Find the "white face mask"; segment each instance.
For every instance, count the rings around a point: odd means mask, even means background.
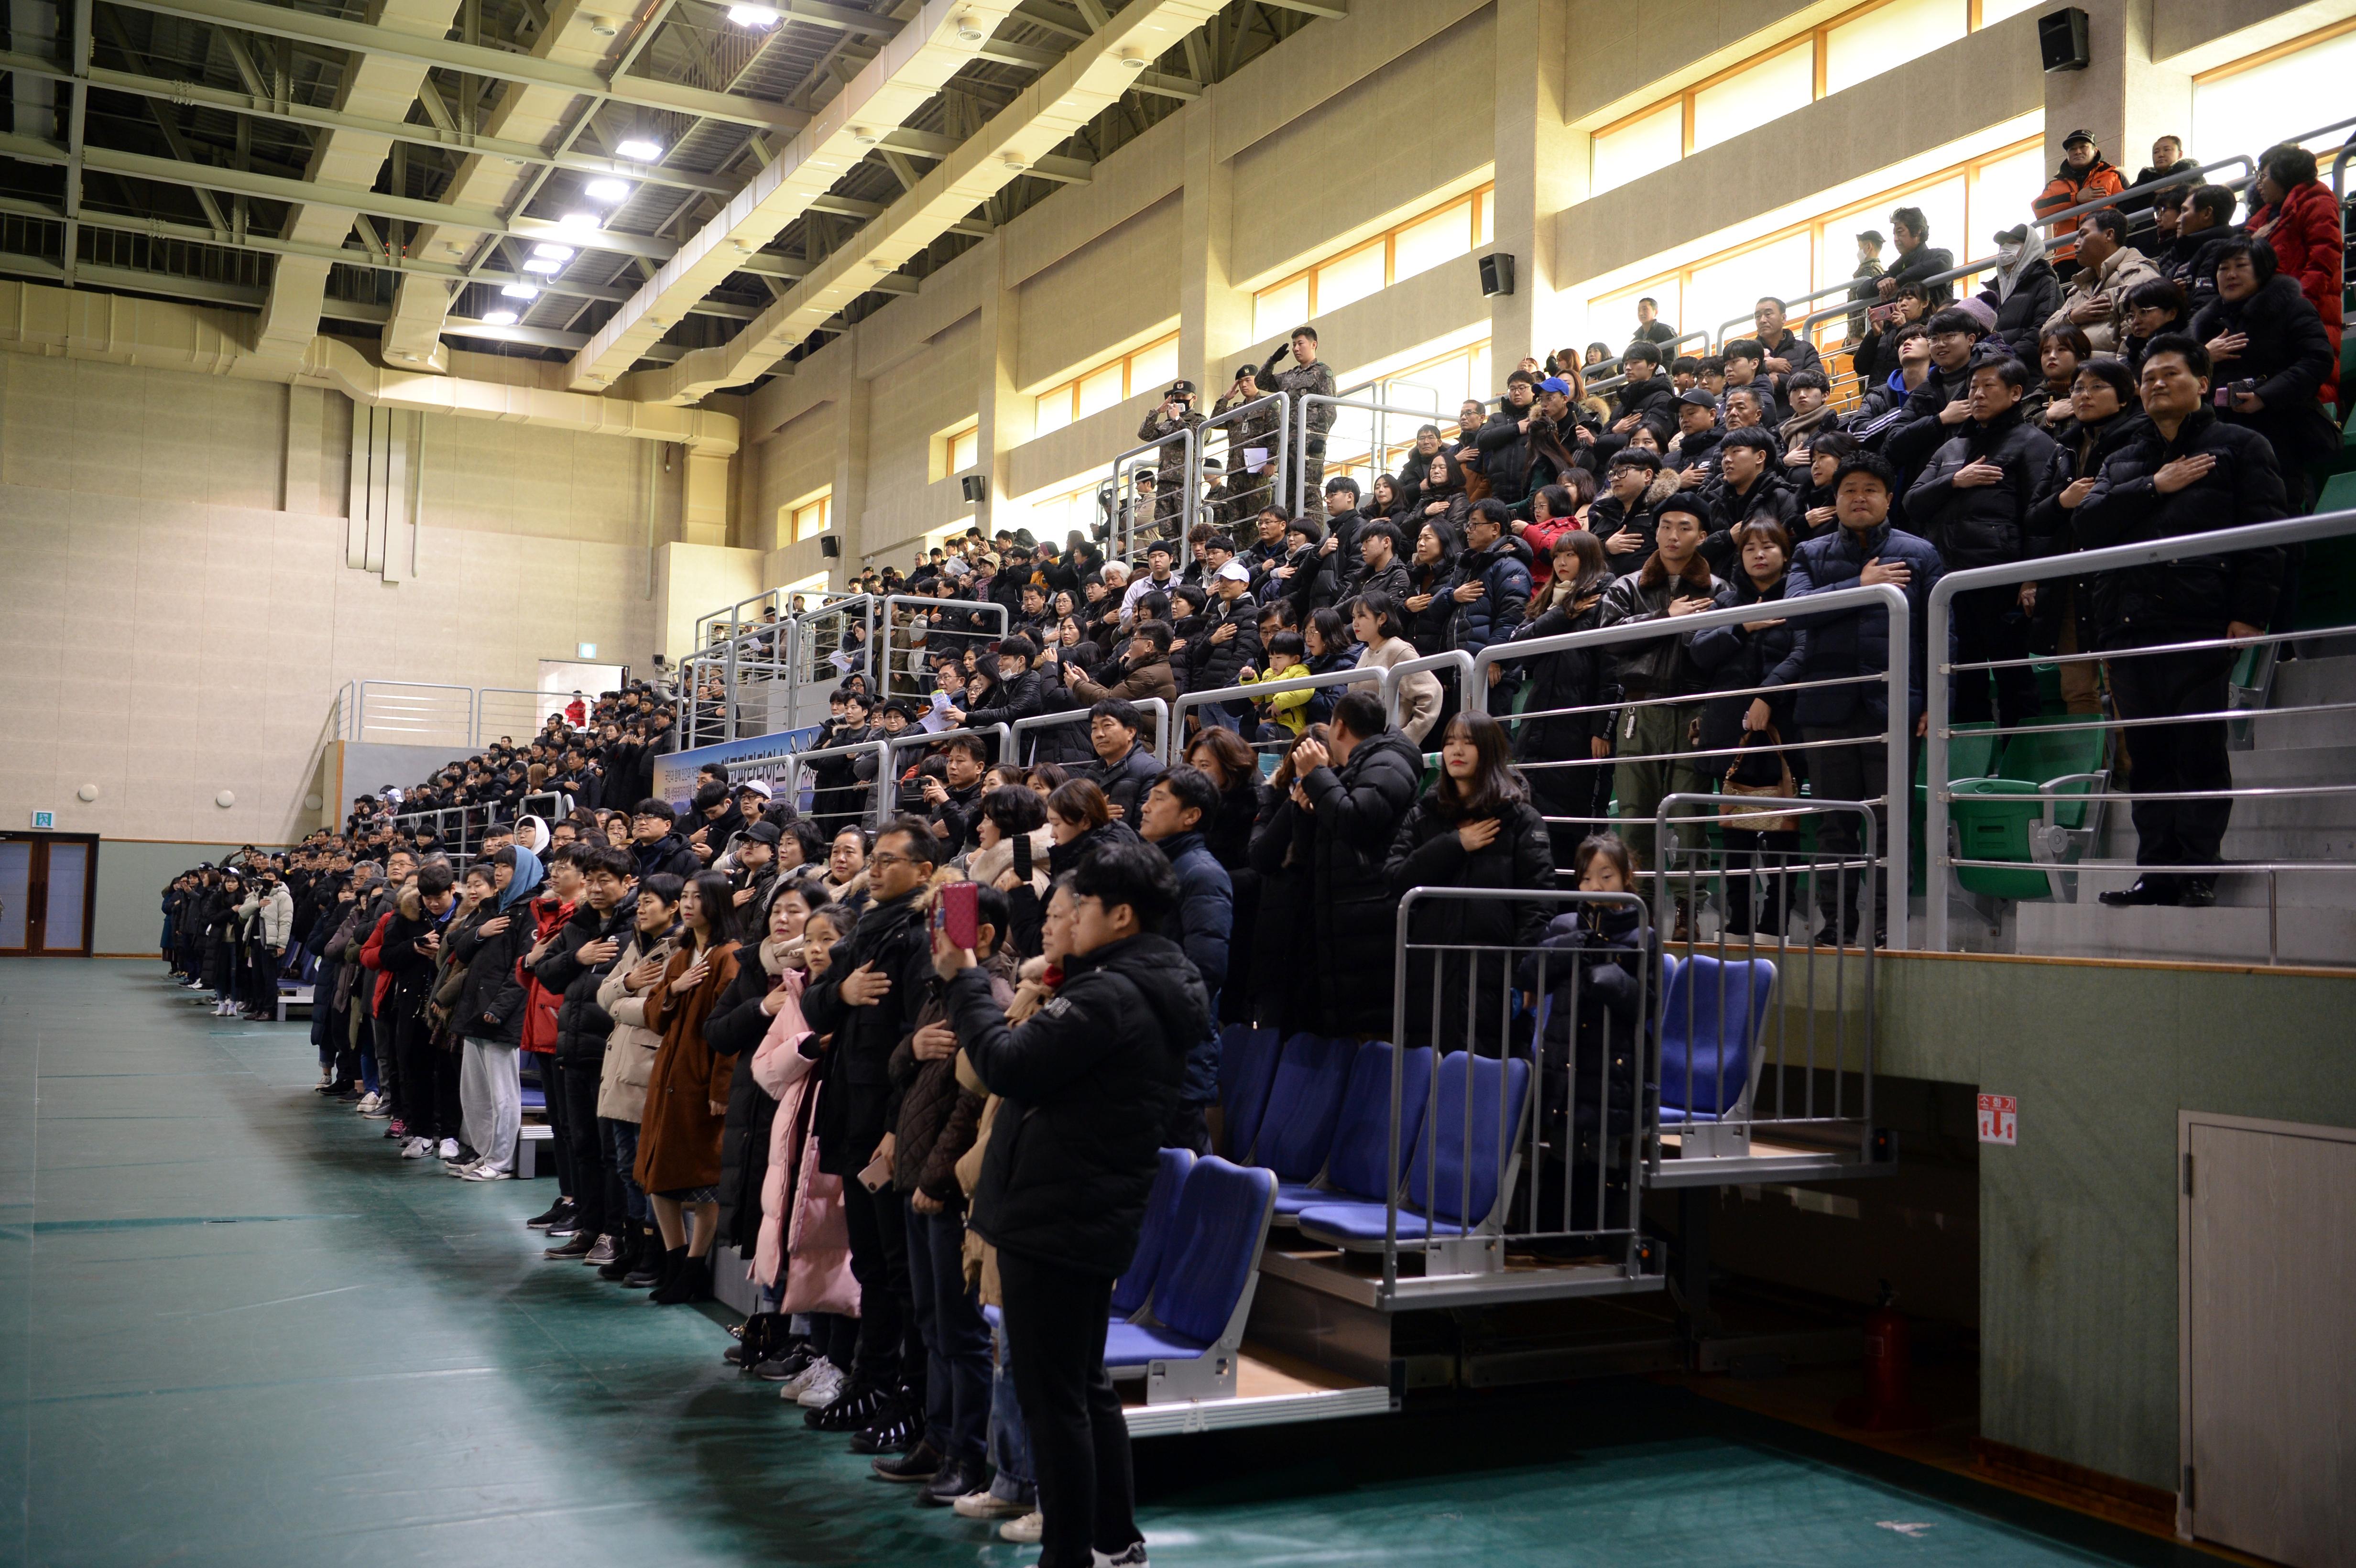
[[[1997,254],[2000,264],[2008,266],[2017,262],[2022,253],[2023,246],[2017,244],[2006,244],[1998,246]]]

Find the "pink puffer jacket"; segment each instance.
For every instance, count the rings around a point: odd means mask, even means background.
[[[841,1179],[819,1170],[815,1117],[818,1080],[800,1048],[811,1034],[798,1004],[806,976],[789,969],[783,979],[787,997],[753,1056],[752,1068],[756,1084],[780,1103],[771,1128],[771,1144],[762,1195],[762,1217],[753,1275],[765,1288],[776,1285],[782,1265],[787,1286],[780,1309],[789,1313],[830,1313],[855,1317],[859,1314],[860,1290],[851,1274]]]

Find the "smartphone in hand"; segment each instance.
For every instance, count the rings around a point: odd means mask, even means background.
[[[1027,833],[1016,835],[1013,840],[1012,850],[1013,869],[1020,882],[1028,883],[1033,875],[1032,837]]]
[[[858,1172],[856,1179],[870,1192],[881,1191],[892,1179],[891,1161],[880,1155]]]
[[[979,885],[970,881],[944,883],[937,891],[933,915],[934,925],[947,939],[951,947],[969,951],[978,947],[978,901]],[[1028,842],[1026,836],[1017,843]]]

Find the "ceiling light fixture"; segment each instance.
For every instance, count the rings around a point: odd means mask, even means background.
[[[603,16],[593,16],[588,18],[588,24],[594,35],[604,37],[609,37],[616,36],[618,32],[618,26],[612,18]]]
[[[552,276],[562,269],[564,263],[561,261],[535,256],[525,261],[522,264],[522,270],[528,272],[546,276]]]
[[[576,253],[573,249],[564,245],[542,242],[535,245],[530,255],[560,261],[569,260]]]
[[[781,13],[773,6],[755,4],[734,4],[728,6],[727,16],[731,23],[754,30],[766,30],[779,25],[783,18]]]
[[[513,325],[518,319],[517,312],[502,308],[487,312],[481,319],[484,324],[498,326]]]
[[[584,195],[593,200],[606,202],[618,202],[629,197],[633,187],[628,182],[616,178],[605,177],[589,180],[584,187]]]
[[[636,163],[651,163],[660,160],[664,150],[659,143],[645,138],[630,138],[617,144],[615,150],[617,156]]]
[[[849,128],[850,133],[855,142],[867,145],[876,145],[882,139],[879,133],[865,126],[854,125]]]
[[[954,24],[957,37],[962,42],[972,44],[982,42],[987,35],[981,19],[972,13],[967,12],[956,16]]]
[[[1128,52],[1118,57],[1118,63],[1126,69],[1133,70],[1142,70],[1149,61],[1133,52]]]
[[[516,283],[503,285],[498,293],[504,297],[525,301],[536,300],[542,292],[538,285],[527,283]]]
[[[598,213],[584,211],[574,211],[564,214],[558,221],[557,227],[562,229],[594,233],[602,225],[602,217]]]
[[[1017,173],[1022,173],[1030,166],[1025,157],[1018,153],[1006,155],[1002,160],[1003,166],[1009,170]]]

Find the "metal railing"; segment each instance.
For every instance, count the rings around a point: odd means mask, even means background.
[[[1262,702],[1294,692],[1311,692],[1355,684],[1372,684],[1380,693],[1387,672],[1376,667],[1352,667],[1316,674],[1180,693],[1176,700],[1173,716],[1176,727],[1182,731],[1188,713],[1238,701]],[[1236,731],[1256,750],[1280,750],[1291,745],[1296,737],[1291,731],[1266,741],[1258,741],[1240,731],[1235,716],[1223,714],[1226,721],[1216,726]]]
[[[1587,1267],[1520,1274],[1499,1296],[1562,1294],[1582,1272],[1633,1282],[1643,1275],[1641,1220],[1646,1155],[1655,1128],[1645,1084],[1655,1052],[1658,968],[1649,943],[1624,949],[1576,942],[1494,944],[1437,938],[1418,920],[1472,903],[1537,904],[1581,915],[1620,908],[1643,923],[1644,901],[1634,894],[1544,890],[1414,887],[1399,900],[1395,923],[1388,1132],[1380,1299],[1402,1297],[1401,1258],[1417,1260],[1422,1279],[1486,1275],[1505,1285],[1506,1253],[1541,1251],[1590,1260]],[[1586,1005],[1603,963],[1633,966],[1633,995],[1596,1010]],[[1411,1070],[1424,1079],[1420,1106],[1409,1106],[1405,1085]],[[1301,1222],[1313,1240],[1313,1211]]]
[[[1950,777],[1954,730],[1950,676],[1987,677],[1994,671],[2041,664],[2117,665],[2135,658],[2207,652],[2218,655],[2220,688],[2234,652],[2356,631],[2356,627],[2329,627],[2245,638],[2219,636],[2045,657],[1969,661],[1937,659],[1928,688],[1925,779],[1926,946],[1945,952],[1951,945],[1950,894],[1954,873],[1961,869],[2042,869],[2042,863],[1963,858],[1949,842],[1958,781]],[[2356,511],[2343,511],[1951,572],[1933,586],[1928,603],[1929,647],[1944,651],[1958,593],[2236,554],[2356,534]],[[2356,782],[2159,792],[2085,788],[2102,776],[2074,773],[2017,795],[2044,803],[2050,816],[2056,805],[2218,800],[2231,802],[2356,795]],[[2123,732],[2131,756],[2133,731],[2153,724],[2216,724],[2222,749],[2231,722],[2341,711],[2346,705],[2327,703],[2254,710],[2229,706],[2214,711],[2072,720],[2051,725],[1998,727],[1976,732],[1997,740],[2022,733],[2095,730]],[[2057,869],[2204,878],[2265,875],[2271,901],[2281,875],[2356,871],[2356,861],[2272,859],[2167,866],[2083,858],[2055,866]],[[2278,954],[2278,933],[2270,919],[2269,957]]]
[[[518,688],[478,688],[476,694],[476,709],[472,744],[482,745],[497,735],[521,735],[527,743],[543,729],[549,716],[562,716],[572,699],[570,695]],[[586,709],[594,704],[594,698],[584,697],[584,723]]]
[[[1888,786],[1879,801],[1889,826],[1884,843],[1906,844],[1910,799],[1905,784],[1913,727],[1911,715],[1912,614],[1904,590],[1888,583],[1840,589],[1794,599],[1492,644],[1471,659],[1463,699],[1465,706],[1486,713],[1494,693],[1487,669],[1575,650],[1604,650],[1761,620],[1768,609],[1805,635],[1811,624],[1829,616],[1882,611],[1889,615],[1888,668],[1775,688],[1728,688],[1674,697],[1626,698],[1617,701],[1492,715],[1510,729],[1540,719],[1612,714],[1626,715],[1646,709],[1697,710],[1708,701],[1762,696],[1776,697],[1814,688],[1881,685],[1887,708],[1882,734],[1813,741],[1784,740],[1777,749],[1786,752],[1883,746]],[[1731,758],[1740,749],[1688,747],[1664,752],[1526,760],[1519,764],[1526,773],[1592,770],[1653,763],[1692,767],[1697,759]],[[1881,904],[1891,912],[1893,944],[1904,946],[1903,857],[1886,857],[1889,889]],[[1549,825],[1623,828],[1633,821],[1650,825],[1650,810],[1631,817],[1624,810],[1614,815],[1546,814]],[[1666,853],[1637,871],[1657,888],[1668,874]]]
[[[947,644],[934,644],[933,637],[950,638],[960,650],[969,640],[1001,638],[1006,635],[1007,616],[1006,607],[993,602],[894,594],[884,597],[877,665],[878,677],[870,678],[880,699],[925,691],[925,664]],[[927,617],[935,611],[966,616],[995,617],[996,627],[931,628]],[[903,624],[894,612],[902,606],[916,607],[906,624],[912,635],[897,637]],[[912,630],[921,623],[926,624],[926,635],[921,644]],[[909,668],[904,672],[895,661],[895,654],[908,659]],[[898,683],[905,674],[911,682],[905,691]]]
[[[415,744],[469,746],[476,743],[476,695],[473,688],[435,683],[365,680],[359,681],[353,715],[354,732],[345,737],[353,741]]]
[[[1286,469],[1293,421],[1289,396],[1278,390],[1208,417],[1196,428],[1197,443],[1188,468],[1187,484],[1190,495],[1199,498],[1204,485],[1203,461],[1208,456],[1211,433],[1215,429],[1229,432],[1225,453],[1229,460],[1222,479],[1230,495],[1230,504],[1240,514],[1256,515],[1274,496]],[[1248,486],[1242,479],[1244,454],[1253,448],[1238,444],[1232,432],[1237,426],[1274,411],[1273,444],[1266,449],[1266,476],[1254,475]]]
[[[1326,449],[1319,461],[1327,468],[1342,465],[1333,450],[1343,410],[1367,416],[1369,453],[1379,471],[1387,447],[1382,441],[1386,420],[1392,415],[1412,419],[1417,424],[1436,422],[1432,411],[1312,393],[1301,395],[1291,418],[1301,425],[1304,450],[1312,433],[1308,428],[1317,408],[1334,410],[1334,424],[1323,433]],[[1305,461],[1294,465],[1290,475],[1290,492],[1289,510],[1296,517],[1302,514],[1308,498],[1309,464]]]
[[[1169,537],[1165,529],[1173,523],[1182,565],[1200,493],[1201,439],[1197,426],[1185,425],[1165,436],[1148,441],[1119,453],[1111,460],[1109,487],[1113,504],[1108,521],[1108,550],[1112,559],[1135,560],[1153,539]],[[1153,473],[1157,485],[1151,509],[1142,507],[1134,478],[1140,472]],[[1174,466],[1175,495],[1163,487],[1163,475]],[[1165,460],[1170,446],[1181,447],[1179,461],[1173,466]]]
[[[1070,711],[1043,714],[1012,721],[1011,731],[1018,760],[1027,765],[1033,761],[1032,752],[1022,737],[1053,728],[1091,724],[1092,717],[1087,705]],[[1154,719],[1150,752],[1166,766],[1183,752],[1173,750],[1173,736],[1175,730],[1170,703],[1160,698],[1149,697],[1128,699],[1132,705]]]

